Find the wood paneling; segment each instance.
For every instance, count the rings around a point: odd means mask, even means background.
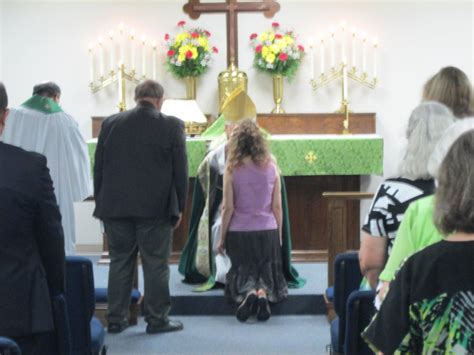
[[[345,115],[337,113],[302,113],[298,114],[257,114],[257,120],[258,124],[272,134],[341,134],[343,130],[343,123]],[[375,113],[353,113],[349,115],[349,131],[353,134],[367,134],[376,132],[376,126]]]

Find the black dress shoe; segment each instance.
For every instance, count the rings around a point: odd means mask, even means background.
[[[146,333],[150,334],[154,334],[167,332],[178,331],[183,329],[183,324],[179,321],[173,321],[169,320],[167,323],[159,324],[158,325],[148,324],[146,328]]]
[[[236,317],[239,321],[244,322],[249,318],[252,313],[253,308],[254,310],[254,305],[257,299],[257,295],[254,293],[249,293],[244,300],[239,306],[236,312]]]
[[[257,320],[261,321],[265,321],[269,319],[271,314],[270,307],[268,301],[266,297],[259,297],[257,303],[258,308],[257,309]]]
[[[108,333],[113,334],[117,334],[123,332],[128,326],[127,324],[119,323],[109,323],[107,329]]]

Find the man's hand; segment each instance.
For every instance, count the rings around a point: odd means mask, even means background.
[[[179,213],[179,217],[177,222],[176,223],[173,228],[173,229],[177,230],[175,229],[179,228],[180,224],[182,220],[182,213]]]

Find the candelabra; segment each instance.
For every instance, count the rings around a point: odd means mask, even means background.
[[[342,95],[341,106],[336,112],[345,114],[345,118],[343,122],[343,134],[349,134],[349,119],[348,78],[349,78],[373,90],[377,83],[377,52],[378,44],[375,38],[372,46],[372,58],[373,74],[371,78],[367,71],[367,35],[363,33],[357,36],[355,27],[351,30],[351,50],[352,62],[349,66],[347,59],[348,47],[346,44],[346,23],[342,22],[340,28],[341,29],[339,38],[336,38],[336,31],[331,29],[329,38],[330,56],[330,68],[326,71],[325,60],[325,45],[327,41],[323,35],[320,40],[319,51],[320,70],[319,77],[315,77],[315,45],[311,44],[310,48],[311,62],[311,78],[310,83],[314,91],[317,90],[336,80],[341,79],[341,91]],[[336,67],[336,39],[340,40],[339,46],[341,62]],[[361,56],[362,65],[359,69],[357,59]],[[363,47],[359,56],[358,47]]]
[[[147,42],[145,34],[140,37],[141,52],[141,72],[137,73],[136,62],[137,52],[136,43],[135,30],[131,28],[128,35],[125,32],[125,27],[122,22],[118,27],[118,35],[114,37],[114,31],[110,30],[108,34],[109,40],[104,41],[104,37],[99,36],[97,40],[97,44],[92,43],[89,45],[90,75],[89,86],[92,92],[95,93],[118,82],[118,107],[120,111],[126,110],[126,81],[137,84],[143,80],[147,79],[147,58],[150,54],[149,51],[151,46],[151,54],[152,78],[156,80],[156,74],[157,48],[156,41]],[[116,62],[116,51],[118,48],[119,60]],[[106,60],[110,60],[106,73]]]

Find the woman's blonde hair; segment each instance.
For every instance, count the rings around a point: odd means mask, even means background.
[[[244,120],[236,125],[229,140],[227,166],[228,171],[232,172],[234,168],[243,164],[243,158],[250,157],[254,164],[261,166],[268,162],[270,156],[266,139],[264,138],[257,125],[253,120]]]
[[[472,86],[466,74],[461,70],[455,67],[445,67],[427,81],[423,89],[423,101],[437,101],[442,103],[449,107],[457,118],[463,118],[472,115],[473,109],[473,99]]]

